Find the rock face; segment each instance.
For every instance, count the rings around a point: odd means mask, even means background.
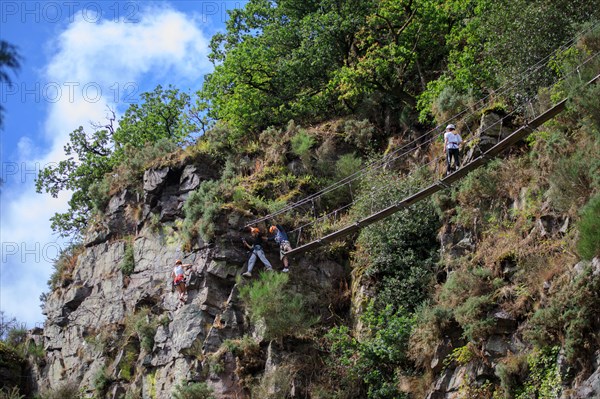
[[[46,357],[30,369],[33,376],[30,391],[58,390],[66,384],[74,386],[87,397],[171,399],[176,387],[193,382],[206,382],[216,398],[250,398],[247,381],[284,370],[290,358],[311,358],[318,349],[299,340],[292,342],[265,341],[262,323],[251,324],[239,296],[239,285],[247,282],[240,278],[248,255],[240,242],[243,216],[231,214],[217,221],[215,241],[209,244],[198,239],[185,253],[175,231],[184,217],[182,207],[189,194],[205,180],[215,177],[216,169],[208,163],[176,167],[168,166],[145,171],[142,193],[124,190],[110,199],[104,218],[88,235],[68,279],[48,296],[44,311],[47,317],[44,329],[30,337],[45,349]],[[427,372],[433,377],[425,398],[432,399],[461,399],[467,397],[481,397],[466,391],[464,387],[475,387],[483,395],[487,381],[500,385],[497,366],[508,354],[522,353],[526,346],[522,341],[520,320],[502,308],[486,309],[486,318],[492,323],[487,338],[472,347],[473,357],[459,362],[452,357],[455,349],[467,347],[459,323],[454,323],[432,352]],[[340,291],[347,278],[343,266],[332,260],[304,258],[292,260],[290,284],[295,291],[317,298]],[[461,258],[477,247],[477,232],[447,225],[438,234],[445,257]],[[353,329],[361,332],[360,312],[365,300],[375,294],[371,283],[355,269],[351,280]],[[600,354],[596,354],[595,369],[586,377],[570,384],[567,398],[600,398]],[[565,235],[570,219],[548,213],[538,217],[530,234],[545,237]],[[173,289],[170,275],[176,258],[193,265],[187,278],[188,290],[185,304],[181,303]],[[223,349],[226,340],[253,340],[252,357],[245,357]],[[308,398],[303,381],[290,376],[288,395],[294,398]],[[497,128],[499,119],[489,115],[487,135],[497,142],[505,132]],[[334,313],[325,299],[313,309],[324,321]],[[0,369],[0,381],[14,381],[25,371]],[[276,269],[281,269],[277,248],[273,245],[265,252]],[[509,280],[516,271],[512,261],[500,265],[503,278]],[[436,276],[440,285],[454,271],[449,267]],[[600,273],[600,259],[591,263],[594,275]],[[573,266],[573,273],[581,274],[587,263]],[[282,393],[280,386],[268,386],[271,394]],[[525,201],[516,198],[514,208]],[[133,268],[122,267],[132,260]]]
[[[510,119],[506,119],[504,112],[491,111],[483,113],[477,130],[474,135],[475,139],[473,142],[474,144],[467,149],[461,162],[465,164],[473,160],[505,138],[514,130],[514,126],[510,123]]]
[[[225,340],[257,335],[250,324],[238,296],[236,279],[244,270],[247,254],[240,243],[239,226],[225,222],[217,229],[220,233],[214,246],[199,242],[190,252],[184,252],[167,225],[182,218],[181,206],[188,194],[214,172],[202,172],[198,166],[189,165],[182,169],[164,168],[147,171],[144,177],[144,193],[140,199],[125,191],[111,198],[103,225],[108,230],[90,235],[76,261],[71,283],[52,291],[45,304],[46,321],[42,336],[46,353],[46,365],[32,371],[40,391],[55,390],[67,383],[74,384],[89,397],[100,394],[112,398],[123,397],[127,393],[141,395],[130,397],[171,398],[175,386],[193,381],[206,382],[218,398],[244,398],[250,395],[235,373],[238,360],[230,354],[224,357],[222,370],[210,368],[210,356],[219,350]],[[343,277],[343,267],[333,262],[322,262],[318,265],[306,259],[292,263],[291,282],[309,279],[317,289],[329,289]],[[185,304],[181,304],[172,288],[170,275],[176,258],[193,265],[188,277],[189,287]],[[143,207],[142,220],[137,224],[131,223],[125,209],[138,199]],[[129,245],[133,250],[134,268],[128,276],[121,269]],[[276,270],[281,268],[277,249],[274,245],[266,251]],[[151,217],[159,217],[162,229],[148,223]],[[257,344],[262,345],[258,336]]]
[[[437,343],[426,372],[433,376],[433,380],[427,392],[426,399],[454,399],[492,397],[486,386],[500,386],[503,382],[500,377],[507,358],[512,355],[531,352],[532,344],[523,341],[523,330],[526,326],[522,319],[503,309],[495,308],[487,312],[486,319],[490,320],[490,327],[485,339],[478,340],[477,345],[471,343],[467,344],[466,339],[462,337],[462,329],[457,323],[446,330],[452,332]],[[553,364],[560,378],[555,398],[576,399],[600,398],[600,351],[594,355],[595,359],[592,370],[585,370],[575,378],[572,367],[567,364],[564,355],[561,350]],[[476,233],[447,223],[440,231],[438,236],[443,256],[448,259],[457,259],[473,252],[477,244]],[[529,235],[544,238],[553,238],[562,237],[567,231],[570,218],[545,212],[534,220]],[[574,265],[570,273],[576,276],[582,274],[589,266],[594,277],[600,274],[600,258],[595,258],[591,261],[582,261]],[[515,273],[516,267],[513,260],[507,259],[499,263],[498,272],[508,282]],[[468,356],[464,356],[462,362],[458,362],[453,354],[454,350],[467,348]],[[442,284],[453,270],[448,266],[443,272],[437,274],[438,283]],[[525,202],[520,198],[516,198],[512,206],[517,210]],[[552,286],[547,280],[542,288],[546,291]]]

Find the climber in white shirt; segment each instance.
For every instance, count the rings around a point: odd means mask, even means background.
[[[460,166],[459,151],[462,140],[461,135],[455,132],[455,125],[449,124],[446,128],[444,136],[444,147],[446,151],[447,170],[446,174],[448,175],[453,172],[457,170]],[[454,158],[454,165],[451,164],[452,158]]]

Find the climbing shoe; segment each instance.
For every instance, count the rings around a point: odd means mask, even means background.
[[[242,274],[242,276],[246,277],[250,277],[253,275],[249,272],[246,272]]]
[[[288,273],[289,271],[289,269],[287,268],[285,268],[281,271],[284,273]]]

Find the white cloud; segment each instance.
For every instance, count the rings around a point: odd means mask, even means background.
[[[127,94],[137,97],[141,91],[149,91],[168,77],[170,83],[193,82],[198,86],[202,77],[211,67],[207,59],[208,41],[196,20],[176,11],[164,7],[143,9],[136,23],[108,20],[91,23],[82,18],[77,18],[51,42],[54,49],[53,54],[45,70],[46,84],[42,93],[48,95],[45,99],[48,103],[44,126],[45,139],[51,142],[47,149],[35,148],[35,139],[23,136],[17,144],[21,159],[31,159],[18,166],[29,170],[60,161],[64,157],[63,148],[70,132],[79,126],[89,127],[89,121],[102,122],[108,107],[123,111],[127,106],[122,97]],[[20,169],[4,188],[0,212],[2,216],[0,231],[3,258],[0,279],[0,308],[8,315],[13,315],[30,326],[43,320],[39,306],[39,295],[46,290],[46,283],[52,270],[48,257],[56,251],[57,241],[50,228],[49,218],[56,212],[64,212],[67,208],[68,194],[62,194],[57,199],[35,193],[32,173],[19,178]]]

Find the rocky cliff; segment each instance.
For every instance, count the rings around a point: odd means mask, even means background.
[[[131,398],[171,398],[182,387],[203,382],[215,398],[329,398],[310,385],[322,375],[330,372],[321,338],[334,325],[352,326],[352,335],[359,340],[365,330],[360,317],[368,298],[375,297],[375,280],[348,259],[349,247],[337,254],[312,253],[293,260],[288,285],[308,301],[307,309],[321,320],[316,336],[267,338],[264,321],[251,319],[238,290],[253,281],[241,278],[248,255],[241,243],[247,215],[232,208],[220,213],[215,223],[214,240],[209,243],[198,238],[182,246],[183,203],[202,181],[218,177],[219,167],[205,157],[191,163],[151,168],[145,172],[142,189],[123,189],[112,194],[102,218],[95,221],[82,246],[73,251],[69,267],[45,302],[46,325],[30,338],[46,348],[46,357],[32,366],[33,389],[42,392],[81,392],[86,397]],[[556,211],[541,199],[532,212],[533,187],[528,179],[501,181],[499,175],[516,176],[525,169],[517,156],[471,177],[470,183],[447,191],[438,198],[443,223],[438,236],[441,258],[429,305],[433,311],[429,321],[416,323],[408,350],[416,366],[411,372],[421,377],[400,377],[397,389],[410,397],[431,399],[496,398],[500,386],[505,397],[600,398],[600,356],[594,340],[598,333],[597,296],[594,287],[600,287],[600,260],[580,261],[566,250],[572,225],[569,213]],[[477,138],[465,153],[468,161],[504,137],[513,126],[503,126],[497,114],[487,112],[471,127]],[[590,323],[566,331],[534,318],[538,309],[569,313],[572,305],[586,317],[566,319],[566,324],[583,320]],[[170,274],[176,258],[193,265],[188,277],[189,291],[183,305],[171,287]],[[494,179],[495,186],[508,185],[501,195],[482,195],[481,183]],[[541,353],[533,350],[545,327],[555,336]],[[282,267],[275,245],[268,247],[267,254],[278,274]],[[578,289],[586,300],[561,307]],[[554,344],[580,328],[574,343]],[[482,224],[484,211],[494,215],[489,220],[510,222]],[[527,335],[536,322],[541,330],[536,336]],[[347,395],[343,398],[366,397],[364,392]],[[572,358],[588,348],[585,359]],[[345,353],[349,360],[358,358],[358,353]]]
[[[248,255],[241,243],[243,220],[233,214],[217,223],[218,241],[210,245],[198,240],[189,252],[183,252],[172,228],[182,217],[182,204],[189,192],[215,173],[210,165],[150,169],[145,173],[143,195],[135,195],[125,190],[112,197],[105,217],[88,236],[84,247],[78,251],[68,280],[49,295],[45,304],[46,321],[42,337],[46,350],[46,364],[34,370],[37,389],[41,392],[64,389],[65,385],[75,386],[87,396],[171,398],[175,386],[204,380],[218,398],[245,398],[249,393],[241,382],[240,368],[249,367],[230,353],[218,352],[226,340],[239,340],[247,334],[256,341],[254,359],[246,361],[253,364],[247,374],[259,375],[276,368],[289,349],[276,343],[262,340],[260,327],[250,325],[237,295],[237,287],[248,280],[235,279],[243,272]],[[345,275],[341,265],[332,261],[305,258],[293,263],[290,278],[296,289],[306,295],[322,296],[337,288]],[[172,289],[170,275],[176,258],[193,265],[188,275],[188,291],[185,304],[181,304]],[[277,249],[274,244],[266,253],[277,271],[281,269]],[[123,272],[129,246],[132,254],[133,269],[129,272]],[[140,219],[135,221],[130,216],[132,208],[142,209]],[[329,303],[323,302],[324,309],[314,309],[315,313],[326,312]],[[152,225],[151,218],[161,226]]]

